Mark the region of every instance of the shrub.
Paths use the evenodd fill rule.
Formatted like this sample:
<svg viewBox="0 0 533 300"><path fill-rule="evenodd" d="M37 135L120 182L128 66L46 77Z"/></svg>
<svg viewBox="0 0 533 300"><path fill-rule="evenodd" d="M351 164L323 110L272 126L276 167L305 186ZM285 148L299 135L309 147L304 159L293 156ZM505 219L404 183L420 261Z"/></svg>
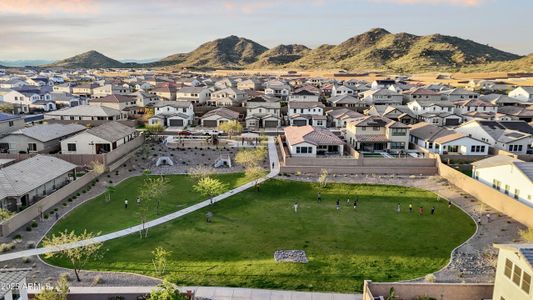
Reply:
<svg viewBox="0 0 533 300"><path fill-rule="evenodd" d="M433 274L427 274L424 278L425 281L430 283L434 283L436 280L436 276Z"/></svg>
<svg viewBox="0 0 533 300"><path fill-rule="evenodd" d="M44 216L44 219L48 219L49 217L49 215L48 214L44 214L43 218Z"/></svg>
<svg viewBox="0 0 533 300"><path fill-rule="evenodd" d="M28 241L27 244L26 243L28 249L32 249L35 248L35 243L32 241Z"/></svg>
<svg viewBox="0 0 533 300"><path fill-rule="evenodd" d="M104 282L102 278L100 278L102 277L98 275L94 277L92 281L92 284L90 285L95 286L99 284L102 284Z"/></svg>
<svg viewBox="0 0 533 300"><path fill-rule="evenodd" d="M0 244L0 253L6 252L15 248L15 243L13 242L11 243L4 243Z"/></svg>
<svg viewBox="0 0 533 300"><path fill-rule="evenodd" d="M61 273L59 277L61 279L59 280L71 281L70 275L69 274L65 272L66 273Z"/></svg>
<svg viewBox="0 0 533 300"><path fill-rule="evenodd" d="M18 234L14 236L13 239L14 240L22 240L22 236L19 234Z"/></svg>
<svg viewBox="0 0 533 300"><path fill-rule="evenodd" d="M32 230L31 226L27 226L26 228L26 232L27 230L28 232L32 231Z"/></svg>
<svg viewBox="0 0 533 300"><path fill-rule="evenodd" d="M21 260L22 262L26 264L32 262L31 258L29 257L23 257Z"/></svg>
<svg viewBox="0 0 533 300"><path fill-rule="evenodd" d="M61 204L65 207L68 205L66 204L68 203L64 202Z"/></svg>

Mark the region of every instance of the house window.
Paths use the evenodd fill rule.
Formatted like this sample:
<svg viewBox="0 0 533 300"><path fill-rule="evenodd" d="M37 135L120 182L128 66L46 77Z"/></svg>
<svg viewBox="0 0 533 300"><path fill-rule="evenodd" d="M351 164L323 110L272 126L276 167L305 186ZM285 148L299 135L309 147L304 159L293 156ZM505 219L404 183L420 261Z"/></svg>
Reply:
<svg viewBox="0 0 533 300"><path fill-rule="evenodd" d="M9 121L9 127L10 127L14 126L14 122L13 121Z"/></svg>
<svg viewBox="0 0 533 300"><path fill-rule="evenodd" d="M528 294L530 293L531 281L531 275L527 274L529 273L524 272L522 278L522 284L521 286L522 290Z"/></svg>
<svg viewBox="0 0 533 300"><path fill-rule="evenodd" d="M395 136L405 136L407 133L407 129L403 128L393 128L392 131L392 135Z"/></svg>
<svg viewBox="0 0 533 300"><path fill-rule="evenodd" d="M378 127L373 127L373 131L379 131L380 128Z"/></svg>
<svg viewBox="0 0 533 300"><path fill-rule="evenodd" d="M400 149L404 149L405 147L405 143L403 142L391 142L390 147L390 149L394 149L395 150Z"/></svg>
<svg viewBox="0 0 533 300"><path fill-rule="evenodd" d="M514 269L512 280L516 285L520 286L521 280L522 269L516 265L515 264Z"/></svg>
<svg viewBox="0 0 533 300"><path fill-rule="evenodd" d="M505 186L505 192L504 190L505 194L509 195L507 194L509 194L510 187L507 183Z"/></svg>
<svg viewBox="0 0 533 300"><path fill-rule="evenodd" d="M37 147L36 143L28 143L28 151L37 151Z"/></svg>
<svg viewBox="0 0 533 300"><path fill-rule="evenodd" d="M67 146L67 150L70 152L75 152L77 151L77 147L75 146L78 146L74 143L68 143Z"/></svg>
<svg viewBox="0 0 533 300"><path fill-rule="evenodd" d="M513 267L513 263L508 259L506 259L505 265L504 274L507 278L511 279L512 271Z"/></svg>
<svg viewBox="0 0 533 300"><path fill-rule="evenodd" d="M519 189L515 189L514 192L514 198L517 199L518 199L520 194L520 190Z"/></svg>

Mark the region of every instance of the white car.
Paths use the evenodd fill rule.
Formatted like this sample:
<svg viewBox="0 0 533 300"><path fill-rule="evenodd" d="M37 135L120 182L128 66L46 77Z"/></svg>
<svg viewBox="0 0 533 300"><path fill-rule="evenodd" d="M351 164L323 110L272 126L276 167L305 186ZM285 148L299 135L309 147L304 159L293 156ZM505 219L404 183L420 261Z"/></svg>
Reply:
<svg viewBox="0 0 533 300"><path fill-rule="evenodd" d="M223 132L218 130L212 129L201 129L203 130L199 130L198 132L205 135L212 135L210 136L216 135L216 136L224 134L223 133Z"/></svg>

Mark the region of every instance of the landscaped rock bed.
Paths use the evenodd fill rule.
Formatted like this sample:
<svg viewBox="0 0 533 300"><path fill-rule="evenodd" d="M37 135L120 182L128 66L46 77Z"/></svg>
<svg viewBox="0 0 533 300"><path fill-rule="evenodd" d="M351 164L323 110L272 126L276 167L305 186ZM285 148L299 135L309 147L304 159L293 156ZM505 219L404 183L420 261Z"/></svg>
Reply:
<svg viewBox="0 0 533 300"><path fill-rule="evenodd" d="M281 262L300 263L308 263L308 259L304 250L276 250L274 254L274 258L276 262Z"/></svg>

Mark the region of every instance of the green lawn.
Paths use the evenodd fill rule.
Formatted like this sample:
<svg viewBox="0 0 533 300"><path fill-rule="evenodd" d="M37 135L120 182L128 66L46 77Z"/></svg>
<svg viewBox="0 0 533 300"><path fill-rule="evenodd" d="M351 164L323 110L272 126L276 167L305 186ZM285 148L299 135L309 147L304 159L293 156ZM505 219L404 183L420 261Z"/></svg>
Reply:
<svg viewBox="0 0 533 300"><path fill-rule="evenodd" d="M445 200L437 201L436 196L430 192L394 186L331 184L322 193L322 203L316 203L317 184L277 180L271 180L262 185L260 192L251 190L241 193L214 206L151 229L148 238L142 240L136 235L106 242L105 247L108 251L102 260L90 263L89 269L132 272L153 275L151 250L161 245L172 252L168 276L176 283L186 285L214 285L265 288L346 292L361 291L362 280L393 281L416 278L440 269L448 262L451 250L463 242L475 232L475 225L471 218L455 207L448 208ZM276 263L273 258L273 252L279 249L305 249L310 262L306 264ZM359 207L356 212L346 201L349 196L352 200L355 195L359 195ZM214 213L213 223L205 222L205 213L209 210ZM90 220L88 216L78 215L78 227ZM337 198L341 199L342 209L337 213L334 202ZM300 201L300 211L296 214L293 210L293 201ZM422 217L416 213L418 206L424 206L426 213ZM64 261L50 259L50 263L69 267ZM416 209L411 215L407 208L410 202ZM402 206L401 214L395 211L398 201ZM436 206L436 215L432 216L429 212L432 206Z"/></svg>
<svg viewBox="0 0 533 300"><path fill-rule="evenodd" d="M67 229L81 231L85 229L90 232L98 233L96 232L108 233L136 225L140 224L140 218L137 212L138 208L136 201L140 188L145 180L145 176L138 176L127 179L118 185L115 190L111 195L111 201L107 201L107 195L105 194L88 201L73 211L59 222L51 232L53 233ZM169 189L160 202L160 216L157 215L155 208L149 215L150 220L187 207L207 199L193 190L193 182L189 176L183 175L170 175L165 177L169 179ZM216 175L215 177L226 183L228 189L247 183L243 173L233 173ZM128 208L124 209L124 201L126 198L129 203Z"/></svg>

